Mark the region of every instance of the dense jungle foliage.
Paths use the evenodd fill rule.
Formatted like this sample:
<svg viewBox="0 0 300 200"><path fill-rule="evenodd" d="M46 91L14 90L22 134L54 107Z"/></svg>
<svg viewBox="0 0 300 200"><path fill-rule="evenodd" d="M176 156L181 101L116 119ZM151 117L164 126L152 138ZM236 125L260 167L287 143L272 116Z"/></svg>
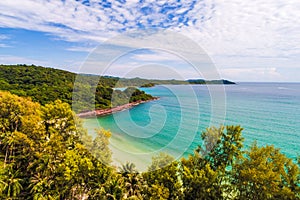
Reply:
<svg viewBox="0 0 300 200"><path fill-rule="evenodd" d="M109 200L118 199L162 199L195 200L208 199L300 199L300 182L299 163L288 158L273 146L259 147L255 142L250 149L243 149L242 129L240 126L212 127L202 133L203 145L198 147L193 154L186 158L176 161L169 155L161 153L154 157L149 168L149 172L141 173L136 170L134 163L126 163L121 167L113 167L112 162L112 153L109 148L110 132L102 129L97 131L97 135L93 138L87 134L80 121L72 111L69 104L58 100L42 105L27 98L17 96L7 92L0 92L0 199L105 199Z"/></svg>

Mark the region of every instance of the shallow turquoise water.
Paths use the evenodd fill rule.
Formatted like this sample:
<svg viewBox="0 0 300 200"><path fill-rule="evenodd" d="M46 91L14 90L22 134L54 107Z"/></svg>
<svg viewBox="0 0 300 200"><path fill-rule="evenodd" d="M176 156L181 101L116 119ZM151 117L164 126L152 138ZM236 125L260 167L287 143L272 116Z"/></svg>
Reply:
<svg viewBox="0 0 300 200"><path fill-rule="evenodd" d="M155 101L139 105L129 110L102 117L85 120L85 125L92 134L94 128L101 127L111 130L113 134L111 140L112 147L120 150L126 153L134 155L142 154L147 155L155 155L158 151L163 151L171 154L177 158L181 157L193 152L197 145L201 144L200 135L205 128L211 125L219 126L222 122L227 125L240 125L244 128L243 135L245 138L245 148L249 147L256 139L259 145L273 144L277 147L290 158L296 158L300 151L300 83L240 83L236 85L216 86L209 86L209 90L206 85L196 85L192 86L176 85L157 86L152 88L142 88L148 93L161 98Z"/></svg>

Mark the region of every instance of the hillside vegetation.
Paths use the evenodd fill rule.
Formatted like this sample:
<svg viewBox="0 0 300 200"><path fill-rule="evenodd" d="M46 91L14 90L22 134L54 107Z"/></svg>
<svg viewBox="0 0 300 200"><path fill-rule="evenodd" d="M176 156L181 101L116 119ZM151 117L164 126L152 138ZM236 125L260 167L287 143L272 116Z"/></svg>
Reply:
<svg viewBox="0 0 300 200"><path fill-rule="evenodd" d="M102 77L91 75L77 74L62 70L31 65L32 66L22 65L0 65L0 90L10 91L12 93L21 96L31 97L33 101L38 102L43 105L54 101L58 99L71 105L74 99L73 109L77 112L94 109L94 104L96 109L107 108L120 105L131 102L142 100L149 100L153 98L151 95L137 89L137 88L124 91L112 89L117 86L126 86L128 85L118 83L120 79L115 77ZM138 85L133 83L128 79L127 84L133 84L133 86Z"/></svg>
<svg viewBox="0 0 300 200"><path fill-rule="evenodd" d="M73 101L73 109L77 112L96 109L108 108L134 101L145 100L149 100L153 98L151 95L137 89L130 89L133 93L124 92L120 90L115 90L112 88L118 88L131 86L140 87L146 87L163 84L233 84L233 82L222 80L206 81L202 79L189 80L185 81L179 80L162 80L134 78L129 79L107 76L102 76L83 74L78 74L62 70L31 65L0 65L0 90L10 91L12 93L21 96L31 97L33 101L38 102L43 105L54 101L58 99L71 105Z"/></svg>

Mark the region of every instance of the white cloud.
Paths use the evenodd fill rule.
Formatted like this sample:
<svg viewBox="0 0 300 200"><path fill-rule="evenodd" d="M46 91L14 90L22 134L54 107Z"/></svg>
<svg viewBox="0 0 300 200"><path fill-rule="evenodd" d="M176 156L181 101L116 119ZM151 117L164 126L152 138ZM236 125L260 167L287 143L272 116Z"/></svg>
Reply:
<svg viewBox="0 0 300 200"><path fill-rule="evenodd" d="M88 3L71 1L9 0L2 0L0 4L0 27L20 28L46 32L52 34L58 39L66 40L72 42L89 42L96 45L124 31L144 28L155 27L172 30L183 34L195 41L205 49L212 58L216 60L220 69L227 69L231 67L238 68L241 63L241 67L251 69L256 73L258 67L280 67L274 62L281 58L282 67L286 64L297 69L300 55L300 26L299 22L300 16L300 2L296 0L250 0L244 1L236 0L218 1L214 0L194 1L186 1L182 2L161 0L140 2L136 0L127 0L124 4L117 1L110 2L93 0ZM136 57L141 60L155 59L160 60L166 60L170 58L156 55L144 55ZM66 50L73 51L81 51L86 52L91 50L84 46L72 46ZM256 63L249 62L251 57L256 58ZM6 39L5 36L0 35L0 39ZM2 42L2 47L6 45Z"/></svg>
<svg viewBox="0 0 300 200"><path fill-rule="evenodd" d="M160 27L173 27L179 24L183 24L185 21L180 21L177 15L185 10L186 12L190 10L192 3L188 1L184 2L171 1L151 2L127 1L124 5L116 1L111 3L109 7L104 7L105 2L101 1L89 1L89 7L79 2L67 1L49 1L27 0L17 0L13 1L5 0L0 2L0 26L4 27L21 28L48 32L68 40L74 41L75 40L80 41L90 39L98 42L117 33L122 30L139 28L139 26L147 27L151 27L155 26ZM169 19L168 14L173 15L174 19ZM179 13L175 13L177 9ZM161 7L163 5L166 7Z"/></svg>
<svg viewBox="0 0 300 200"><path fill-rule="evenodd" d="M72 46L66 49L66 50L70 51L81 52L92 52L95 48L96 47L91 47L77 46Z"/></svg>
<svg viewBox="0 0 300 200"><path fill-rule="evenodd" d="M271 67L269 68L231 68L220 70L222 77L226 77L232 80L241 81L241 80L246 81L271 81L278 80L276 81L281 81L283 80L283 76L278 72L276 68Z"/></svg>
<svg viewBox="0 0 300 200"><path fill-rule="evenodd" d="M4 42L4 40L8 40L10 37L8 35L0 34L0 48L5 48L12 47L9 45L1 42Z"/></svg>
<svg viewBox="0 0 300 200"><path fill-rule="evenodd" d="M300 26L298 21L300 18L300 12L296 11L300 9L300 2L295 0L281 1L268 0L264 1L257 0L247 1L232 0L224 2L217 2L214 7L214 13L211 17L211 19L204 22L198 21L195 26L183 31L197 41L213 55L232 55L277 56L290 55L290 53L297 51L298 55L300 52L299 46L300 44L300 40L299 36L300 32Z"/></svg>
<svg viewBox="0 0 300 200"><path fill-rule="evenodd" d="M107 18L103 12L103 11L97 9L89 8L79 3L66 0L64 4L62 1L44 1L24 0L20 1L0 1L0 27L20 28L48 32L70 41L80 41L89 39L89 37L94 36L94 41L101 41L103 38L103 33L101 33L106 27L108 23ZM97 16L101 16L101 21L97 22Z"/></svg>
<svg viewBox="0 0 300 200"><path fill-rule="evenodd" d="M139 61L158 62L164 61L175 62L183 62L183 59L179 57L176 55L166 52L156 51L152 51L152 53L148 53L144 54L145 53L138 54L134 54L136 55L131 56L131 58Z"/></svg>
<svg viewBox="0 0 300 200"><path fill-rule="evenodd" d="M143 63L130 62L126 63L115 63L110 66L109 67L105 72L105 74L100 74L103 75L109 75L114 74L114 76L124 77L129 78L133 78L137 77L151 79L173 79L184 80L194 78L201 78L202 76L191 67L193 66L177 67L173 66L175 65L170 64L166 65L158 63Z"/></svg>
<svg viewBox="0 0 300 200"><path fill-rule="evenodd" d="M3 48L8 48L12 46L6 44L0 43L0 47Z"/></svg>
<svg viewBox="0 0 300 200"><path fill-rule="evenodd" d="M89 7L79 2L67 1L57 1L17 0L13 1L5 0L0 2L0 26L4 27L21 28L48 32L68 41L88 41L101 42L108 38L113 36L123 29L134 29L139 28L139 24L145 27L165 27L186 34L196 41L206 49L213 55L284 55L300 53L299 45L300 43L299 35L300 31L300 26L298 22L300 18L300 3L296 0L281 1L267 0L263 1L257 0L248 1L230 0L224 2L220 1L208 0L196 2L190 1L179 3L176 1L162 1L150 2L146 1L142 3L134 0L122 4L117 1L111 3L110 7L104 7L105 2L93 1L89 1ZM170 15L174 16L169 19Z"/></svg>
<svg viewBox="0 0 300 200"><path fill-rule="evenodd" d="M33 59L18 56L4 55L0 55L0 63L3 64L27 64L32 65L30 64L45 66L49 66L49 63L45 61Z"/></svg>
<svg viewBox="0 0 300 200"><path fill-rule="evenodd" d="M8 35L0 34L0 40L5 40L10 38Z"/></svg>

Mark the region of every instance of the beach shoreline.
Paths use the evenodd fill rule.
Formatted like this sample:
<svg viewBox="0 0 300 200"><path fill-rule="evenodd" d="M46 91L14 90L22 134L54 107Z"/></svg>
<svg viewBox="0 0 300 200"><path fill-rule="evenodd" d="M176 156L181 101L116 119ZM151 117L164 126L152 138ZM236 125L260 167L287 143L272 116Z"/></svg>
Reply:
<svg viewBox="0 0 300 200"><path fill-rule="evenodd" d="M103 109L96 109L98 110L84 112L77 114L78 117L83 118L89 118L103 116L111 114L125 110L126 110L138 105L152 101L160 99L157 97L155 97L149 100L144 100L146 101L141 100L134 102L129 103L122 105L111 108Z"/></svg>

